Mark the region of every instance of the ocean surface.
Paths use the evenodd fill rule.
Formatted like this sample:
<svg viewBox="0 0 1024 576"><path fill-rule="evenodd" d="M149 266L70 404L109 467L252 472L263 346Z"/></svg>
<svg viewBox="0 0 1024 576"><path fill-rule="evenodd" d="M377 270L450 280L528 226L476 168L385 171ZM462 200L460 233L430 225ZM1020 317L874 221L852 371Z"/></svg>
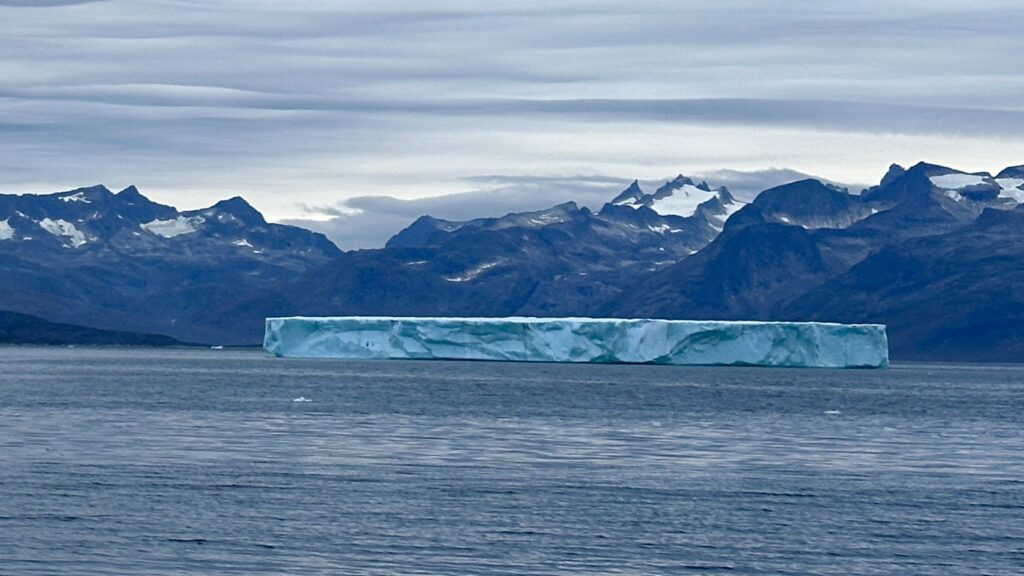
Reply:
<svg viewBox="0 0 1024 576"><path fill-rule="evenodd" d="M0 574L50 574L1007 574L1024 574L1024 366L896 364L888 370L859 371L395 361L322 361L273 359L252 351L0 347Z"/></svg>

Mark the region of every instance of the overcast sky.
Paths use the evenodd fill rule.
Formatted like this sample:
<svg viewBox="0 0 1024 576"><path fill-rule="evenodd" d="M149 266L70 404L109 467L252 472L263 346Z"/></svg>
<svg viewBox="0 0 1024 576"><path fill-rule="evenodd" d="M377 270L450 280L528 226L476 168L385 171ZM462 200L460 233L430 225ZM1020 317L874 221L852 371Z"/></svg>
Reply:
<svg viewBox="0 0 1024 576"><path fill-rule="evenodd" d="M337 218L324 226L345 248L373 244L407 215L429 207L445 218L543 206L576 197L586 204L613 192L633 178L652 181L683 173L770 182L788 173L764 169L785 168L851 183L876 182L891 162L910 164L922 159L973 171L1024 163L1024 3L1017 1L643 1L398 2L287 0L94 0L0 0L0 191L49 192L101 182L114 189L136 183L151 198L183 208L201 207L241 193L271 219ZM753 176L716 170L758 171ZM421 200L450 193L454 198Z"/></svg>

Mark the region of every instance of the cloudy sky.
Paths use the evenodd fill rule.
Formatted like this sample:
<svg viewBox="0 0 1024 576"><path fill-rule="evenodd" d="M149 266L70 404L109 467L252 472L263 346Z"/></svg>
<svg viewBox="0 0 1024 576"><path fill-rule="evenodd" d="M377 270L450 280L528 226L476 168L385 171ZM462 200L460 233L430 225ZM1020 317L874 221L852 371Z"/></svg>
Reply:
<svg viewBox="0 0 1024 576"><path fill-rule="evenodd" d="M1024 163L1024 4L1017 1L846 1L772 0L437 2L279 0L0 0L0 191L49 192L102 182L114 189L136 183L151 198L183 208L197 208L240 193L273 220L314 219L345 248L374 245L424 209L446 218L496 214L512 209L538 208L569 199L595 205L634 178L652 182L681 173L711 176L742 188L781 181L798 171L849 183L877 182L890 162L910 164L922 159L974 171Z"/></svg>

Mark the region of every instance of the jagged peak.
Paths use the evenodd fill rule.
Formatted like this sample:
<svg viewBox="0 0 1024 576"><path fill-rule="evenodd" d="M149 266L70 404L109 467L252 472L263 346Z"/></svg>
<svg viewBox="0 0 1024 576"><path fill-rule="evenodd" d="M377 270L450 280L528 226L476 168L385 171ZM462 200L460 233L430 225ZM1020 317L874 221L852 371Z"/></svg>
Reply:
<svg viewBox="0 0 1024 576"><path fill-rule="evenodd" d="M679 174L672 180L668 181L656 190L653 197L657 198L669 195L674 191L687 185L693 186L697 187L692 179L681 174Z"/></svg>
<svg viewBox="0 0 1024 576"><path fill-rule="evenodd" d="M237 195L227 199L221 200L212 206L215 208L230 209L234 209L238 208L243 209L253 209L251 205L242 197Z"/></svg>
<svg viewBox="0 0 1024 576"><path fill-rule="evenodd" d="M885 186L906 174L906 169L897 163L892 163L889 167L886 173L880 181L880 186Z"/></svg>
<svg viewBox="0 0 1024 576"><path fill-rule="evenodd" d="M114 197L122 207L131 207L132 210L142 209L146 210L145 214L152 214L148 211L154 209L163 216L167 216L171 213L179 213L176 208L155 202L142 194L135 185L129 185L115 194Z"/></svg>
<svg viewBox="0 0 1024 576"><path fill-rule="evenodd" d="M636 200L645 195L639 184L638 180L634 179L630 185L612 199L611 204L618 204L632 200Z"/></svg>
<svg viewBox="0 0 1024 576"><path fill-rule="evenodd" d="M133 204L142 203L149 204L153 202L142 194L135 185L130 185L114 195L119 200L127 204Z"/></svg>
<svg viewBox="0 0 1024 576"><path fill-rule="evenodd" d="M736 201L735 197L733 195L729 189L725 186L720 186L718 189L717 194L720 200L724 203L732 203Z"/></svg>
<svg viewBox="0 0 1024 576"><path fill-rule="evenodd" d="M723 202L730 202L735 201L730 191L722 187L715 189L705 180L696 182L691 178L679 173L674 179L667 180L652 194L645 193L641 188L637 180L632 181L630 185L611 200L610 204L615 205L627 204L631 205L642 204L649 205L652 200L659 200L671 196L675 191L687 186L691 186L704 192L717 193Z"/></svg>
<svg viewBox="0 0 1024 576"><path fill-rule="evenodd" d="M903 195L908 189L921 198L925 197L932 186L930 177L960 173L960 171L944 166L923 161L920 161L907 168L895 163L891 165L879 184L866 190L862 194L862 198L873 200L893 200ZM894 190L902 190L905 192L894 192Z"/></svg>
<svg viewBox="0 0 1024 576"><path fill-rule="evenodd" d="M248 220L252 220L260 222L264 221L262 214L258 211L241 196L235 196L218 202L202 212L220 212L229 214L238 218L244 221Z"/></svg>

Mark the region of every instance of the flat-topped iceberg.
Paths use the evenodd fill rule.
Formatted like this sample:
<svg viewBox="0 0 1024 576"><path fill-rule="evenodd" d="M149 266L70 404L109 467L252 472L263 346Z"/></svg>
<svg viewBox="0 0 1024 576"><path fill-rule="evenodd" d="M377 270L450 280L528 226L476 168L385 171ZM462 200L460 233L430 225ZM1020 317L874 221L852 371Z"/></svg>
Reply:
<svg viewBox="0 0 1024 576"><path fill-rule="evenodd" d="M412 318L390 317L291 317L266 319L265 350L278 357L370 359L445 359L510 361L673 364L678 365L743 365L805 367L885 367L888 363L888 344L884 325L851 325L830 323L564 318Z"/></svg>

